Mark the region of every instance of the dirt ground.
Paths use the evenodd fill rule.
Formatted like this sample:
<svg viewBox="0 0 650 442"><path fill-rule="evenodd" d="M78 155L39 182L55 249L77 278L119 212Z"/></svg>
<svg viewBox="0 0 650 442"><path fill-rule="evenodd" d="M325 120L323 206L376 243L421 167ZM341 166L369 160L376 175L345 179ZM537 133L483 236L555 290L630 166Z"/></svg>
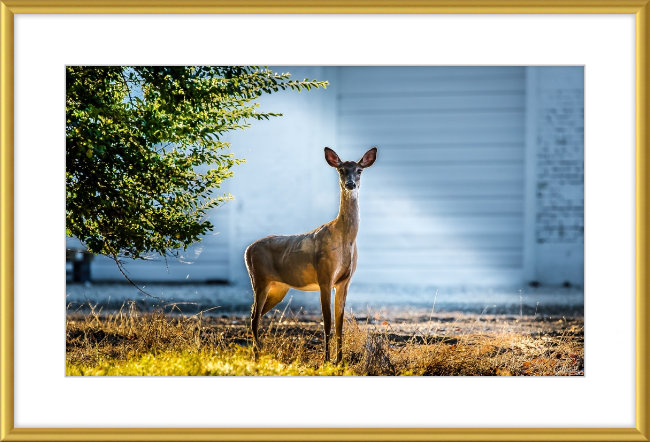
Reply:
<svg viewBox="0 0 650 442"><path fill-rule="evenodd" d="M482 315L463 313L446 313L427 315L422 311L416 312L397 310L392 312L386 311L364 316L354 316L355 321L361 330L382 334L390 341L396 344L408 342L417 343L442 341L454 345L456 336L481 335L494 335L510 333L537 338L566 336L584 344L584 317L556 317L500 315ZM322 319L320 315L310 313L296 314L276 310L274 314L270 313L262 319L261 328L262 333L272 325L274 332L288 336L302 334L307 330L313 333L312 344L320 343L322 338ZM244 345L249 345L246 337L248 317L222 315L202 318L203 326L218 332L225 338Z"/></svg>

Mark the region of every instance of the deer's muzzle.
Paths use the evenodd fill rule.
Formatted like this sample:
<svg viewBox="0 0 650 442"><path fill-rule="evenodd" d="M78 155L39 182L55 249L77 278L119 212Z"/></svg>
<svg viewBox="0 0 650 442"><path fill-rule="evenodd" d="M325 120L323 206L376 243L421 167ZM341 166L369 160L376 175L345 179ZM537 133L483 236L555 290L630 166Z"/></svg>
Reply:
<svg viewBox="0 0 650 442"><path fill-rule="evenodd" d="M353 190L356 186L355 182L349 181L347 183L346 181L345 187L350 190Z"/></svg>

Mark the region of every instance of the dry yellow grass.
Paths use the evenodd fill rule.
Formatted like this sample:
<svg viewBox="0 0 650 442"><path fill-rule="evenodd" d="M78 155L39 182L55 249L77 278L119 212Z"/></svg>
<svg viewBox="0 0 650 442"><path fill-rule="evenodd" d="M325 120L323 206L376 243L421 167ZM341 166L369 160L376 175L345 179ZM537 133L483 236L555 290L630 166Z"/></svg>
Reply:
<svg viewBox="0 0 650 442"><path fill-rule="evenodd" d="M344 365L323 364L322 328L314 317L287 316L279 312L264 321L261 330L263 349L259 362L252 358L250 331L247 324L228 318L204 317L200 314L189 317L158 312L141 314L130 304L114 314L100 315L92 311L86 315L68 315L66 331L68 375L433 375L456 376L491 375L584 375L584 337L581 319L558 319L547 327L537 318L483 318L480 323L475 316L431 323L393 324L386 320L358 320L347 316L343 345Z"/></svg>

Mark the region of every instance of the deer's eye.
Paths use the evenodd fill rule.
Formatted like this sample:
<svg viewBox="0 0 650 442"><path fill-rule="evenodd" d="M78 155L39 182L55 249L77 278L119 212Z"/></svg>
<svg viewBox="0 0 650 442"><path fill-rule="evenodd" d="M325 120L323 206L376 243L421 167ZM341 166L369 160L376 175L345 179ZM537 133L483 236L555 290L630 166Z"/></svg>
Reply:
<svg viewBox="0 0 650 442"><path fill-rule="evenodd" d="M358 169L357 172L359 175L362 171L362 169Z"/></svg>

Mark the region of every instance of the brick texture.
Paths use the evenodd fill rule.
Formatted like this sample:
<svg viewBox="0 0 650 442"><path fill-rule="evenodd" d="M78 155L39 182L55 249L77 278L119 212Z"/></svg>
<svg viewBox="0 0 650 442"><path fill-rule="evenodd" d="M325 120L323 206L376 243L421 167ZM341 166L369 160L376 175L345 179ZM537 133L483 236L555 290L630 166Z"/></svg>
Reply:
<svg viewBox="0 0 650 442"><path fill-rule="evenodd" d="M555 79L545 78L543 71L539 91L537 131L537 195L536 234L537 242L541 244L584 244L584 88L582 84L582 68L566 68L566 78Z"/></svg>

